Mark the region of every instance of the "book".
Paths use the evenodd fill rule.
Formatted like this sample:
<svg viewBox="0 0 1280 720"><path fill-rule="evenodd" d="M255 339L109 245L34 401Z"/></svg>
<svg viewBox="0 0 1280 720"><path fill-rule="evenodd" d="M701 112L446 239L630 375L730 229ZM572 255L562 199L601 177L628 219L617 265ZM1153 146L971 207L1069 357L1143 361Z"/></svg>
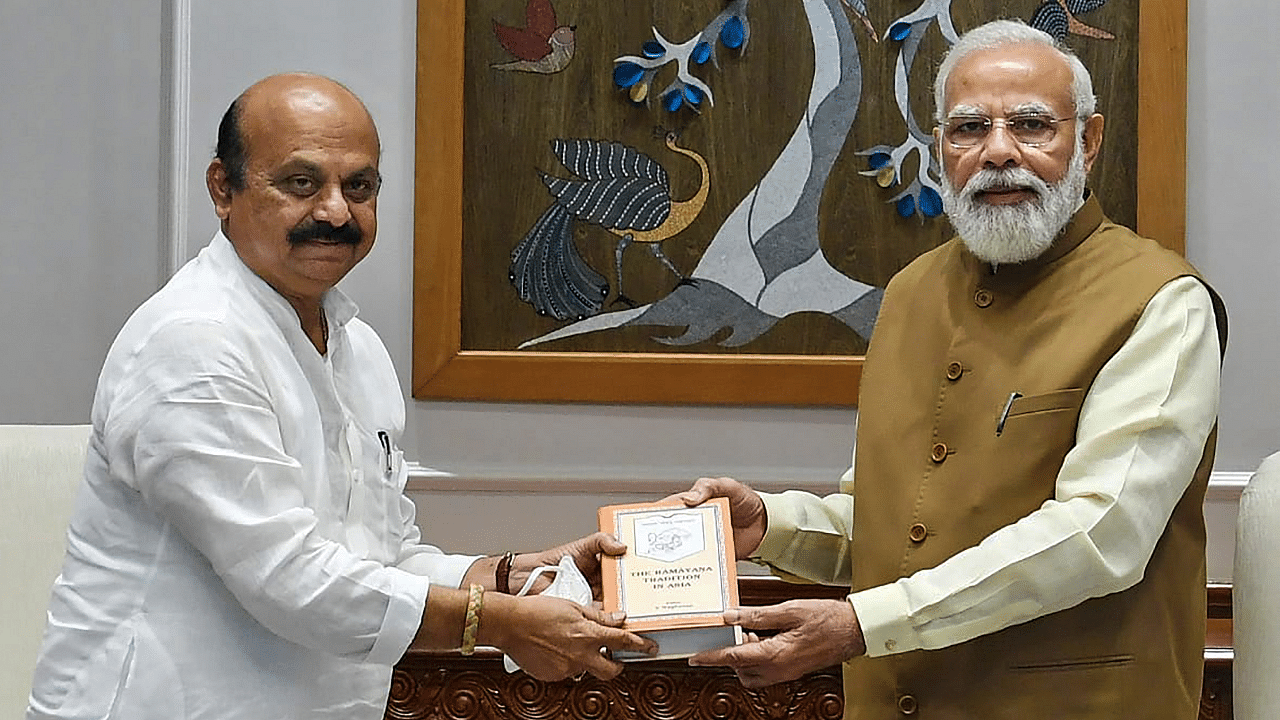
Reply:
<svg viewBox="0 0 1280 720"><path fill-rule="evenodd" d="M693 508L680 503L640 503L604 506L598 509L599 528L618 537L629 548L624 555L602 557L602 601L606 612L621 610L628 614L623 628L654 640L660 646L656 657L628 651L615 652L614 658L624 661L682 658L699 652L742 643L741 628L723 623L722 612L739 604L735 558L728 501L724 498L716 498Z"/></svg>

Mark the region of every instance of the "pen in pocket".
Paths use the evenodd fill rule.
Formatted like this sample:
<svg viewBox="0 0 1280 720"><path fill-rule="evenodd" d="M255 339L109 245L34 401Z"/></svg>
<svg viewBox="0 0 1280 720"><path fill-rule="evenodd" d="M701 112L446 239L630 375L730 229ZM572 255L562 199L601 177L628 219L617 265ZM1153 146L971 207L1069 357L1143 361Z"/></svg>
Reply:
<svg viewBox="0 0 1280 720"><path fill-rule="evenodd" d="M385 472L390 475L393 469L392 462L392 448L389 435L386 431L380 430L376 433L383 451L384 467Z"/></svg>
<svg viewBox="0 0 1280 720"><path fill-rule="evenodd" d="M1000 436L1003 431L1005 423L1009 415L1012 405L1016 399L1022 397L1021 393L1016 391L1011 393L1005 404L996 426L995 432L996 436Z"/></svg>

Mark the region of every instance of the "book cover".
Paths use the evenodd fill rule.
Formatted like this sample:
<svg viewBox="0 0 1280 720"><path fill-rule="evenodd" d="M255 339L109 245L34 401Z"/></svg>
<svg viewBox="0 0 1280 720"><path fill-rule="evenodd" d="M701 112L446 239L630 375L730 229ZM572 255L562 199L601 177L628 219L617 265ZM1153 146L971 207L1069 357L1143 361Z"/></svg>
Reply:
<svg viewBox="0 0 1280 720"><path fill-rule="evenodd" d="M642 503L604 506L598 510L599 527L613 534L629 547L626 555L602 558L602 598L605 611L624 610L627 614L625 628L656 641L660 650L655 658L627 652L614 653L620 661L687 657L700 651L738 644L743 640L740 628L724 624L721 613L739 603L734 549L727 499L716 498L694 508L678 503Z"/></svg>

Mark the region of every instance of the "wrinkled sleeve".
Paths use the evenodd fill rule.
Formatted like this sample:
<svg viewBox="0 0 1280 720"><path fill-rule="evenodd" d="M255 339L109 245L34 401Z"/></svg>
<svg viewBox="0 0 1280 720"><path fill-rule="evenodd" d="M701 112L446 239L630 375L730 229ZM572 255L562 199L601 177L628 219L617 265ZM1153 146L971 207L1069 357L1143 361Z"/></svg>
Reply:
<svg viewBox="0 0 1280 720"><path fill-rule="evenodd" d="M114 472L138 491L146 504L201 553L245 610L270 631L302 646L359 661L391 665L403 655L422 621L430 579L361 558L317 533L317 517L309 507L300 462L286 453L270 393L249 353L253 345L216 322L203 320L166 323L134 351L124 380L117 387L105 425L106 444Z"/></svg>
<svg viewBox="0 0 1280 720"><path fill-rule="evenodd" d="M403 522L402 541L396 567L411 573L430 577L433 584L455 588L460 587L465 574L474 562L483 556L446 554L439 547L421 542L421 532L416 522L416 507L409 497L402 495L399 501Z"/></svg>
<svg viewBox="0 0 1280 720"><path fill-rule="evenodd" d="M852 467L840 478L841 493L822 497L800 491L788 491L777 494L761 493L768 519L767 531L753 559L766 565L777 575L787 580L832 585L849 585L851 581L851 552L853 521Z"/></svg>
<svg viewBox="0 0 1280 720"><path fill-rule="evenodd" d="M1213 307L1207 290L1194 278L1182 278L1165 285L1148 304L1129 339L1101 370L1084 401L1078 422L1076 446L1068 453L1056 478L1055 497L1027 516L938 565L892 583L851 594L870 656L945 647L1076 605L1087 599L1125 590L1141 580L1148 561L1174 509L1191 481L1217 417L1220 357Z"/></svg>

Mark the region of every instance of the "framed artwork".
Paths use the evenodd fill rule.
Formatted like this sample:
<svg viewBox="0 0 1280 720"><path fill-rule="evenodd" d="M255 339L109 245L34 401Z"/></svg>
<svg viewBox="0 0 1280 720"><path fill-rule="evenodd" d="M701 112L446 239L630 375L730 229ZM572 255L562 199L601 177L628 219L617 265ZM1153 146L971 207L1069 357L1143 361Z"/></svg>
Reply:
<svg viewBox="0 0 1280 720"><path fill-rule="evenodd" d="M420 399L855 406L862 360L885 283L916 255L945 241L952 232L941 212L939 164L932 146L932 73L957 34L994 17L1018 17L1065 40L1090 68L1106 128L1103 150L1090 179L1109 217L1182 252L1185 229L1186 6L1184 0L703 0L600 3L583 0L418 0L416 111L413 396Z"/></svg>

